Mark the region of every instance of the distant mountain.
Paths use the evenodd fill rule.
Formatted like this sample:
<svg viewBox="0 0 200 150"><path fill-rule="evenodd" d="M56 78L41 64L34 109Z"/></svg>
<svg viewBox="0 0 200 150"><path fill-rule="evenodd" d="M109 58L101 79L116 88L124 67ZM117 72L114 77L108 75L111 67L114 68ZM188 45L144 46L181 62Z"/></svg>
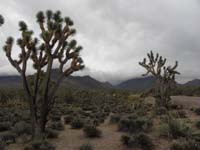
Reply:
<svg viewBox="0 0 200 150"><path fill-rule="evenodd" d="M195 79L190 81L189 81L182 85L187 86L200 86L200 79Z"/></svg>
<svg viewBox="0 0 200 150"><path fill-rule="evenodd" d="M143 90L152 88L155 82L155 79L151 76L146 77L134 78L124 81L117 85L113 85L108 82L101 82L89 76L70 76L66 78L65 78L61 85L65 87L83 89L114 89L133 90ZM0 87L6 87L13 88L20 87L22 86L21 81L21 77L16 75L11 76L7 75L8 76L4 75L5 76L0 76ZM200 79L196 79L183 84L178 84L181 86L200 86ZM56 80L59 75L59 71L57 69L53 69L52 74L53 79Z"/></svg>
<svg viewBox="0 0 200 150"><path fill-rule="evenodd" d="M66 77L61 84L62 86L71 88L88 89L100 89L104 88L107 89L114 88L110 83L106 82L101 82L89 76L68 76L70 77ZM6 76L0 76L0 87L4 87L15 88L20 87L22 86L21 81L21 77L16 75L11 76L7 75L8 76L4 75ZM53 81L54 80L56 80L59 75L59 71L57 69L53 69L52 74Z"/></svg>
<svg viewBox="0 0 200 150"><path fill-rule="evenodd" d="M70 77L66 77L62 83L62 87L63 86L71 88L72 86L72 88L89 89L94 89L109 88L113 88L113 87L110 83L106 82L101 82L89 76L68 76ZM56 79L58 75L59 77L59 73L58 69L53 69L52 74L52 78L55 79Z"/></svg>
<svg viewBox="0 0 200 150"><path fill-rule="evenodd" d="M135 78L127 80L117 85L117 88L121 89L134 90L140 90L152 88L155 82L155 81L154 77L150 76L147 77Z"/></svg>
<svg viewBox="0 0 200 150"><path fill-rule="evenodd" d="M16 75L11 76L13 75L3 75L5 76L0 76L0 87L8 87L12 88L19 87L21 84L21 77Z"/></svg>
<svg viewBox="0 0 200 150"><path fill-rule="evenodd" d="M85 89L95 89L108 88L112 88L114 87L110 84L106 82L104 83L105 82L101 82L89 76L71 76L67 77L63 82L62 85L68 87L78 88Z"/></svg>

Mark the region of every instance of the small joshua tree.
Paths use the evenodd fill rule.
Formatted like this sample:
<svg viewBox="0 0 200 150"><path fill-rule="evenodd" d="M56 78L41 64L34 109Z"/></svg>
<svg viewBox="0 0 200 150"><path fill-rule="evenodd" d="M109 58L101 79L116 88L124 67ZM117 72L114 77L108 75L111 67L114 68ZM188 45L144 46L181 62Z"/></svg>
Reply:
<svg viewBox="0 0 200 150"><path fill-rule="evenodd" d="M180 73L176 71L177 65L178 67L178 63L177 60L175 64L173 67L169 66L167 67L165 66L166 62L166 58L164 58L157 53L155 57L152 51L151 52L147 54L148 58L148 63L146 58L144 58L142 62L139 62L139 64L147 70L147 73L143 76L150 74L154 76L156 80L155 93L156 104L156 108L158 108L163 107L168 108L169 103L171 99L170 98L171 95L170 92L173 86L174 84L175 86L175 75Z"/></svg>
<svg viewBox="0 0 200 150"><path fill-rule="evenodd" d="M72 27L74 22L68 17L62 18L60 11L53 12L49 10L45 12L39 11L36 16L41 32L40 36L40 40L33 37L33 31L29 30L25 22L19 22L19 26L21 34L21 37L17 40L17 44L21 50L18 59L14 59L11 54L12 50L13 43L13 38L11 37L8 38L4 47L4 50L9 61L14 68L18 71L22 78L23 85L28 101L30 105L30 109L32 124L32 134L33 138L37 137L45 132L45 128L47 121L47 117L50 111L55 100L55 93L63 79L71 74L76 71L80 70L84 68L82 59L79 57L79 53L82 47L77 45L77 42L71 38L77 31ZM50 85L52 69L53 65L56 60L59 66L60 74L54 84ZM32 60L34 70L35 70L34 78L34 82L30 85L27 73L27 62Z"/></svg>

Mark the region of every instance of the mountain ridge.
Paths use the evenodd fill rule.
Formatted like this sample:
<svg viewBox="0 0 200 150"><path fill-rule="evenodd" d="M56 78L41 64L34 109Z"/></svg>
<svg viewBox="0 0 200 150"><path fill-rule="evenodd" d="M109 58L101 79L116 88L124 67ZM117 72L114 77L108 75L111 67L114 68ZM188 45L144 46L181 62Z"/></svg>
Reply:
<svg viewBox="0 0 200 150"><path fill-rule="evenodd" d="M102 82L88 75L84 76L70 76L65 78L61 85L70 88L89 89L113 89L132 90L140 90L149 89L153 87L155 81L154 77L150 76L145 77L141 77L133 78L123 81L116 85L113 85L107 81L108 82ZM21 81L21 77L17 75L0 75L0 87L20 87L22 86ZM180 86L200 86L200 79L195 79L182 84L177 84ZM57 69L54 69L52 73L52 78L55 80L59 73Z"/></svg>

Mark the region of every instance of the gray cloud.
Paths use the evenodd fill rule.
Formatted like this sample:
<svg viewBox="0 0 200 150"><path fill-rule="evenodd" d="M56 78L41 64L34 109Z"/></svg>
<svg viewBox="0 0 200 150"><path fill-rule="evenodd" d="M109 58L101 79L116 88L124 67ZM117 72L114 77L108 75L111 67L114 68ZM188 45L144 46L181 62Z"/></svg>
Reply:
<svg viewBox="0 0 200 150"><path fill-rule="evenodd" d="M2 0L0 7L0 14L4 15L6 23L0 30L0 44L2 46L7 36L12 35L17 38L18 34L18 27L17 25L19 20L25 20L28 24L30 28L35 29L37 34L38 28L35 22L35 15L37 11L49 9L56 10L61 10L63 14L69 16L74 20L78 33L76 37L81 45L83 45L84 49L81 53L87 67L84 71L76 73L75 75L86 75L88 74L102 81L112 81L113 83L140 75L146 71L137 64L145 56L148 51L153 50L165 56L168 60L168 64L172 64L176 60L180 61L179 69L182 74L178 79L178 80L183 82L195 78L200 78L199 60L200 56L200 32L199 28L200 24L199 18L200 14L200 4L198 0L170 0L166 1L162 0L156 0L152 1L144 0L86 0L69 0L51 1L45 0L41 1L37 0L28 0L24 1L16 0L9 0L11 1ZM0 53L0 73L6 74L16 73L4 56L2 50ZM17 57L17 47L13 53Z"/></svg>

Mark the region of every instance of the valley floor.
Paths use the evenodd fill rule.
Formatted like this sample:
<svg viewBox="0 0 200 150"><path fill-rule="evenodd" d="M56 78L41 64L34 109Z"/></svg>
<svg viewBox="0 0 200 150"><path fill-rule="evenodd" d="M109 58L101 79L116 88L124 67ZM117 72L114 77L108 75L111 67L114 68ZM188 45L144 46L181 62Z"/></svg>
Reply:
<svg viewBox="0 0 200 150"><path fill-rule="evenodd" d="M55 145L57 150L78 150L81 145L89 142L89 143L93 145L95 150L127 150L122 144L120 140L121 136L123 133L117 131L117 125L109 123L109 117L105 122L98 127L102 132L102 136L101 138L89 139L85 137L82 130L73 130L69 125L65 125L65 130L60 132L59 137L56 139L50 140L53 145ZM200 107L200 97L177 96L173 96L172 99L173 99L173 103L180 104L184 106L184 109L187 109L188 114L190 119L198 120L198 116L195 115L188 110L191 108ZM160 150L165 150L169 149L170 141L161 139L155 143L157 148L155 149ZM13 144L9 145L8 150L23 150L23 149L25 145L23 144Z"/></svg>

